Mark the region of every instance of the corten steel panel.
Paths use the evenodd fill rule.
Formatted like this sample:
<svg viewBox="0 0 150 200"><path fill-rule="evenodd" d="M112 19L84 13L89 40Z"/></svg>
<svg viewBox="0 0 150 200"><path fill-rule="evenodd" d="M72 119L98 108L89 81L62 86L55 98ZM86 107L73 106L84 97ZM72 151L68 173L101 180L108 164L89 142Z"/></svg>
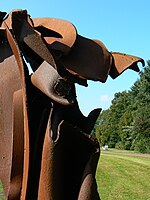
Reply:
<svg viewBox="0 0 150 200"><path fill-rule="evenodd" d="M0 81L0 178L4 188L6 199L17 200L41 200L45 199L50 200L99 200L95 175L98 161L100 154L99 144L96 138L91 136L91 132L100 113L101 109L94 109L86 118L82 113L79 108L76 96L75 83L88 87L87 80L99 81L104 83L110 75L113 79L116 78L127 69L131 69L138 72L139 71L138 62L144 63L143 59L138 57L122 53L110 52L100 40L92 40L79 35L73 24L64 20L49 18L39 18L31 19L26 10L14 10L7 17L5 12L0 12L0 72L1 76ZM29 73L27 64L27 61L34 72L30 75Z"/></svg>

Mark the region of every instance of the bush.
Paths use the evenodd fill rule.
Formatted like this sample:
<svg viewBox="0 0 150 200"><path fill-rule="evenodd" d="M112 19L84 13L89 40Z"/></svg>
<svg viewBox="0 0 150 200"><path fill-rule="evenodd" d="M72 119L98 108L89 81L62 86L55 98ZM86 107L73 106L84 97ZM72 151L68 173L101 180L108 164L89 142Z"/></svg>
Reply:
<svg viewBox="0 0 150 200"><path fill-rule="evenodd" d="M134 150L142 153L150 153L150 139L148 138L141 138L140 140L136 141L135 140L134 146Z"/></svg>
<svg viewBox="0 0 150 200"><path fill-rule="evenodd" d="M120 141L116 143L115 148L118 149L123 149L121 150L125 149L125 147L123 143L121 142L123 141Z"/></svg>

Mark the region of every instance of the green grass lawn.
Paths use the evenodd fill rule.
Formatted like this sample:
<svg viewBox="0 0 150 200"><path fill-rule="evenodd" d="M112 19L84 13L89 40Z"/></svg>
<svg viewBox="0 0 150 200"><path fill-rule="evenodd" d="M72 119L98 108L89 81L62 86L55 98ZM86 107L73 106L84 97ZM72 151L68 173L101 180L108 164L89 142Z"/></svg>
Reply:
<svg viewBox="0 0 150 200"><path fill-rule="evenodd" d="M4 194L3 191L1 181L0 183L0 200L5 200Z"/></svg>
<svg viewBox="0 0 150 200"><path fill-rule="evenodd" d="M101 198L101 200L150 200L150 158L143 157L141 156L137 156L134 152L124 151L117 151L113 149L111 150L106 151L108 152L102 151L100 160L98 164L97 174L96 174L98 186L98 188Z"/></svg>

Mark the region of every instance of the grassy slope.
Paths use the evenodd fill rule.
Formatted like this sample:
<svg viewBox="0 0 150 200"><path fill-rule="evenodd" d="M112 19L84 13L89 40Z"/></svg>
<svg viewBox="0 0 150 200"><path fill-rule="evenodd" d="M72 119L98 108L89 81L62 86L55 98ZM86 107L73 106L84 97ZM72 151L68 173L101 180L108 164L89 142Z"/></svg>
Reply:
<svg viewBox="0 0 150 200"><path fill-rule="evenodd" d="M134 156L134 153L130 154L133 156L124 155L119 153L120 154L114 154L114 149L113 151L102 152L99 164L98 165L97 176L98 188L101 198L101 200L150 200L150 158L147 158Z"/></svg>

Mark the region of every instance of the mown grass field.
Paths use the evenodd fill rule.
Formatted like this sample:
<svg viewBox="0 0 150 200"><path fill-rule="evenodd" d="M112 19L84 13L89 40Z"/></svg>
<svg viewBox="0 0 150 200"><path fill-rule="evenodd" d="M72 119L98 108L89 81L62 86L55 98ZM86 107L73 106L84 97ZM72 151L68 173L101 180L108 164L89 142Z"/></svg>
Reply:
<svg viewBox="0 0 150 200"><path fill-rule="evenodd" d="M133 152L127 151L120 151L112 149L107 150L109 151L102 151L100 160L98 164L97 172L96 176L98 185L98 190L100 194L101 198L101 200L150 200L150 154L148 158L148 155L137 154ZM3 193L2 187L0 182L0 200L5 200Z"/></svg>
<svg viewBox="0 0 150 200"><path fill-rule="evenodd" d="M4 194L3 191L1 181L0 183L0 200L5 200Z"/></svg>
<svg viewBox="0 0 150 200"><path fill-rule="evenodd" d="M98 185L98 190L100 194L101 198L101 200L150 200L150 156L148 155L137 154L133 152L127 151L119 151L112 149L113 150L103 151L101 153L101 157L99 162L96 176Z"/></svg>

